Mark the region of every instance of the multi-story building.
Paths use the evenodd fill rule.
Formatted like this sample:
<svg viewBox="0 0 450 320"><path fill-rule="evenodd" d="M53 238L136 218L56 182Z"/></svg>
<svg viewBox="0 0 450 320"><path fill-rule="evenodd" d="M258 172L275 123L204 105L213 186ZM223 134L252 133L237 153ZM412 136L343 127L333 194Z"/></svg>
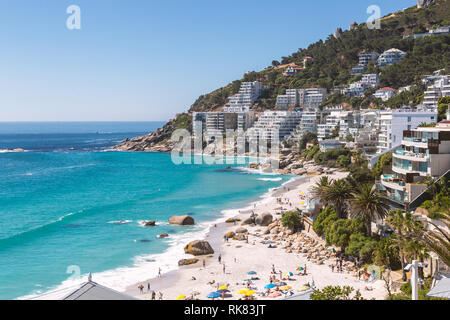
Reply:
<svg viewBox="0 0 450 320"><path fill-rule="evenodd" d="M388 198L397 203L403 205L410 203L420 195L427 187L423 180L427 177L438 178L447 172L450 168L450 116L449 121L445 121L437 124L436 127L420 127L416 129L404 131L401 146L393 152L392 169L393 174L383 174L380 178L379 188L385 192Z"/></svg>
<svg viewBox="0 0 450 320"><path fill-rule="evenodd" d="M303 89L299 92L299 96L300 104L304 109L317 110L322 103L327 99L327 89L323 88L310 88L308 89Z"/></svg>
<svg viewBox="0 0 450 320"><path fill-rule="evenodd" d="M382 101L386 101L395 96L396 95L395 90L395 89L387 87L383 88L382 88L376 91L373 96L382 100Z"/></svg>
<svg viewBox="0 0 450 320"><path fill-rule="evenodd" d="M352 73L355 74L359 74L364 73L367 69L368 65L371 61L375 61L379 58L379 54L375 52L364 52L359 55L359 65L352 68Z"/></svg>
<svg viewBox="0 0 450 320"><path fill-rule="evenodd" d="M240 110L248 111L250 108L256 101L262 92L263 91L263 87L261 83L257 81L252 82L242 82L239 93L236 94L230 97L226 108L230 108L229 110L236 108Z"/></svg>
<svg viewBox="0 0 450 320"><path fill-rule="evenodd" d="M301 118L294 130L292 132L290 138L294 140L300 140L305 132L311 132L317 134L317 129L322 120L322 112L313 110L308 110L302 112Z"/></svg>
<svg viewBox="0 0 450 320"><path fill-rule="evenodd" d="M377 74L364 74L361 80L350 84L349 87L348 87L343 90L342 89L342 94L348 95L354 97L363 97L364 93L367 89L377 87L379 84L379 75Z"/></svg>
<svg viewBox="0 0 450 320"><path fill-rule="evenodd" d="M336 130L339 128L339 120L340 111L331 111L331 113L326 117L325 122L326 123L318 124L317 127L317 136L319 140L323 140L325 138L329 136Z"/></svg>
<svg viewBox="0 0 450 320"><path fill-rule="evenodd" d="M277 138L281 141L291 134L291 133L296 127L300 121L303 113L296 111L266 111L259 115L258 119L255 123L253 127L246 131L248 140L261 139L271 140Z"/></svg>
<svg viewBox="0 0 450 320"><path fill-rule="evenodd" d="M425 91L424 98L424 102L423 100L424 105L431 107L437 107L439 98L450 95L450 75L445 75L447 76L442 76L437 79L434 83L434 84L428 87L427 91Z"/></svg>
<svg viewBox="0 0 450 320"><path fill-rule="evenodd" d="M216 137L223 136L226 132L226 130L236 130L238 123L238 113L213 112L206 112L206 118L205 125L206 123L205 137L210 140L212 137Z"/></svg>
<svg viewBox="0 0 450 320"><path fill-rule="evenodd" d="M324 88L310 88L306 89L287 89L285 95L277 95L276 107L279 109L286 109L299 106L305 109L310 109L315 110L326 100L327 96L327 90Z"/></svg>
<svg viewBox="0 0 450 320"><path fill-rule="evenodd" d="M297 89L286 89L286 94L284 95L279 95L277 96L276 107L279 109L288 109L294 107L299 106L299 90Z"/></svg>
<svg viewBox="0 0 450 320"><path fill-rule="evenodd" d="M293 76L297 74L299 70L300 71L304 69L304 68L295 64L292 64L287 67L283 73L284 76Z"/></svg>
<svg viewBox="0 0 450 320"><path fill-rule="evenodd" d="M380 68L383 68L390 65L400 62L406 55L406 53L398 49L394 48L392 48L382 53L379 57L377 61Z"/></svg>
<svg viewBox="0 0 450 320"><path fill-rule="evenodd" d="M377 153L382 153L400 145L404 130L412 130L422 123L431 123L437 121L437 109L417 108L419 109L405 109L385 110L380 112L377 125L378 129L378 144Z"/></svg>

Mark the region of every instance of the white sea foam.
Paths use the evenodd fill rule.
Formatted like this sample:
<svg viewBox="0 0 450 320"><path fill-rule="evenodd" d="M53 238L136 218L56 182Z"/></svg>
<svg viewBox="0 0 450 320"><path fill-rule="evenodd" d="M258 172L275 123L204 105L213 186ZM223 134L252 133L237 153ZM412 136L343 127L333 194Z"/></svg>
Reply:
<svg viewBox="0 0 450 320"><path fill-rule="evenodd" d="M183 248L189 241L205 239L213 226L239 214L242 211L252 210L254 202L246 206L238 209L226 209L221 211L221 216L213 221L203 222L193 226L194 231L181 234L174 234L163 240L168 242L169 248L162 253L136 256L131 267L122 267L93 274L92 276L93 280L101 284L119 291L125 291L129 286L145 280L157 277L159 267L165 273L178 270L178 262L179 260L191 257L191 255L185 254ZM59 285L51 289L51 291L63 291L87 281L88 274L84 273L80 278L74 279L70 277ZM259 202L263 202L270 201L274 190L279 188L272 188L261 196ZM17 299L29 299L43 293L41 290L36 290L29 295ZM294 178L282 184L282 186L297 179ZM143 220L139 220L139 225L143 226ZM155 224L169 224L166 222L158 222ZM273 181L281 181L281 179Z"/></svg>
<svg viewBox="0 0 450 320"><path fill-rule="evenodd" d="M277 182L275 181L280 181L283 179L280 177L278 178L260 178L257 180L266 181L270 181Z"/></svg>
<svg viewBox="0 0 450 320"><path fill-rule="evenodd" d="M106 223L113 224L125 224L133 222L133 220L120 220L116 221L110 221Z"/></svg>

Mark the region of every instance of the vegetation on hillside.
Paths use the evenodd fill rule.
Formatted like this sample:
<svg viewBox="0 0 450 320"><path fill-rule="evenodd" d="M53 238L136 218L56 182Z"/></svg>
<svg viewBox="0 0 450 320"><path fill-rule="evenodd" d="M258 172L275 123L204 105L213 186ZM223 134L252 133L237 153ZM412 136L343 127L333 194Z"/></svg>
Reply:
<svg viewBox="0 0 450 320"><path fill-rule="evenodd" d="M287 88L322 87L329 89L338 86L344 86L358 79L351 74L351 67L358 63L358 55L364 51L375 51L380 53L391 48L397 48L409 53L400 63L389 66L381 70L374 64L369 65L367 73L381 72L380 82L382 87L387 86L395 88L410 85L417 85L412 91L404 93L399 97L385 103L387 106L398 107L409 101L416 105L421 99L424 91L419 78L442 68L448 73L450 69L450 35L426 37L422 39L415 39L411 38L403 39L403 35L434 28L438 26L447 24L450 19L450 0L441 0L435 4L425 8L418 9L414 7L388 15L382 19L380 30L369 30L365 24L359 25L356 29L343 32L337 40L331 34L325 41L321 40L288 56L281 58L281 62L274 60L271 65L262 71L246 73L241 80L237 80L224 87L205 95L200 96L191 107L191 111L203 111L214 110L225 105L229 96L238 92L241 81L261 81L267 88L257 104L256 108L260 110L271 109L275 108L275 102L277 94L284 94ZM334 104L346 102L355 108L375 106L382 102L370 96L372 92L368 92L365 98L349 98L338 94L332 95L325 104ZM303 66L303 60L307 55L313 58L309 66L292 77L282 76L284 68L279 68L279 64L295 63Z"/></svg>

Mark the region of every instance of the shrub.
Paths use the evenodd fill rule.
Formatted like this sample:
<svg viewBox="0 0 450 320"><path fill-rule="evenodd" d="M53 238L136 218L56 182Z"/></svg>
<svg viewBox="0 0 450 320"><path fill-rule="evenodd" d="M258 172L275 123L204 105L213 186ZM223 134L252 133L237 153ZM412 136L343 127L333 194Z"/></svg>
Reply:
<svg viewBox="0 0 450 320"><path fill-rule="evenodd" d="M289 228L294 229L300 226L301 224L301 219L298 213L299 212L292 211L288 211L283 214L281 220L282 225Z"/></svg>
<svg viewBox="0 0 450 320"><path fill-rule="evenodd" d="M338 218L337 214L333 208L328 206L322 210L317 217L313 224L313 229L318 235L322 236L324 233L326 228L333 222Z"/></svg>

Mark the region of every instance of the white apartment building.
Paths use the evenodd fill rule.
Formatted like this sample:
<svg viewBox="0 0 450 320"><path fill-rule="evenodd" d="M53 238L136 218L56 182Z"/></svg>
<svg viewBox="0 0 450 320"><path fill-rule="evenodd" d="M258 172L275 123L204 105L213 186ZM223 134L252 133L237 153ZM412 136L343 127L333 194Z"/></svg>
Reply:
<svg viewBox="0 0 450 320"><path fill-rule="evenodd" d="M380 111L377 126L379 131L378 136L378 144L377 153L382 153L400 145L404 130L411 130L416 128L419 124L437 122L437 109L417 108L419 109L400 109Z"/></svg>
<svg viewBox="0 0 450 320"><path fill-rule="evenodd" d="M311 109L313 110L318 109L321 104L326 100L327 96L327 90L324 88L308 88L306 89L287 89L285 95L278 95L277 98L276 107L279 109L286 109L294 107L301 107L304 109Z"/></svg>
<svg viewBox="0 0 450 320"><path fill-rule="evenodd" d="M382 88L376 91L373 96L382 100L382 101L386 101L395 96L396 95L395 90L395 89L387 87L383 88Z"/></svg>
<svg viewBox="0 0 450 320"><path fill-rule="evenodd" d="M300 104L303 108L304 109L317 110L322 103L327 99L327 89L323 88L310 88L306 89L301 89L299 92L299 100Z"/></svg>
<svg viewBox="0 0 450 320"><path fill-rule="evenodd" d="M291 133L296 127L300 121L302 116L302 112L292 111L265 111L260 115L258 119L255 123L253 127L247 130L247 137L249 140L262 139L271 140L277 138L281 141L291 134Z"/></svg>
<svg viewBox="0 0 450 320"><path fill-rule="evenodd" d="M340 111L331 111L331 113L326 117L325 122L325 123L317 125L317 136L319 140L323 140L325 137L329 136L339 127L339 123L340 119L339 120Z"/></svg>
<svg viewBox="0 0 450 320"><path fill-rule="evenodd" d="M240 110L244 109L246 113L250 108L256 101L261 94L263 90L263 85L257 81L252 82L243 82L238 93L230 97L226 108L232 108L229 110L234 110L235 107Z"/></svg>
<svg viewBox="0 0 450 320"><path fill-rule="evenodd" d="M290 135L293 140L300 140L305 132L311 132L317 134L317 129L322 120L322 113L319 111L309 110L311 111L303 111L301 118L297 125Z"/></svg>
<svg viewBox="0 0 450 320"><path fill-rule="evenodd" d="M426 177L430 177L437 178L446 173L450 168L450 121L444 121L436 125L436 127L420 127L416 129L404 131L401 146L393 152L392 174L383 174L380 179L381 185L380 189L384 191L389 198L394 201L401 204L410 203L428 187L423 182Z"/></svg>
<svg viewBox="0 0 450 320"><path fill-rule="evenodd" d="M355 74L359 74L364 73L367 69L368 64L372 61L376 61L378 59L379 55L378 53L374 52L364 52L359 55L359 65L352 68L352 73Z"/></svg>
<svg viewBox="0 0 450 320"><path fill-rule="evenodd" d="M427 91L425 91L423 104L430 107L437 107L439 98L446 96L450 96L450 75L445 75L447 76L442 76L437 79L434 83L434 84L428 87Z"/></svg>
<svg viewBox="0 0 450 320"><path fill-rule="evenodd" d="M299 106L299 90L297 89L286 89L286 94L284 95L278 95L277 98L276 104L276 108L281 109L288 109L294 107Z"/></svg>
<svg viewBox="0 0 450 320"><path fill-rule="evenodd" d="M343 94L348 95L354 97L363 97L364 93L367 89L377 87L379 84L379 75L377 74L364 74L361 80L350 84L349 87L348 87L341 91L342 93Z"/></svg>
<svg viewBox="0 0 450 320"><path fill-rule="evenodd" d="M383 68L392 64L394 64L400 62L406 55L406 53L398 49L394 48L392 48L382 53L379 57L377 61L380 68Z"/></svg>

